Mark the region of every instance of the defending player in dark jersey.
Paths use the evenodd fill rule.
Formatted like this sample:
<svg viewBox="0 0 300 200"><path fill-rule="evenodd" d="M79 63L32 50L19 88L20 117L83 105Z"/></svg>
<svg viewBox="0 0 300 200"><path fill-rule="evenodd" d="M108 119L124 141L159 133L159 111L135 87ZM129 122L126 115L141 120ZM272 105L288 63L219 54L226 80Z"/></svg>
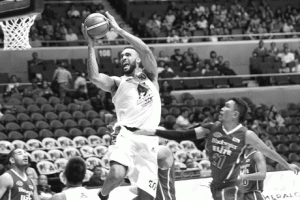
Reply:
<svg viewBox="0 0 300 200"><path fill-rule="evenodd" d="M228 131L223 127L221 122L218 122L204 126L209 129L212 134L208 134L205 147L206 149L207 155L209 155L209 160L211 163L212 176L213 180L211 184L211 188L212 194L214 199L222 199L222 196L228 196L233 193L237 199L241 199L242 192L239 189L239 183L237 180L238 175L240 174L240 170L239 165L241 160L241 156L245 149L246 145L245 136L247 129L240 124L233 129Z"/></svg>
<svg viewBox="0 0 300 200"><path fill-rule="evenodd" d="M158 172L158 179L159 179L158 183L156 196L155 200L176 200L175 187L175 170L174 159L173 155L171 151L168 147L164 146L159 146L158 159L158 167L159 165Z"/></svg>
<svg viewBox="0 0 300 200"><path fill-rule="evenodd" d="M156 193L156 198L151 198L151 200L176 200L175 187L175 169L173 153L171 151L168 147L160 145L159 147L158 154L158 181ZM138 197L133 200L142 199L150 199L148 194L142 190L140 190L138 194Z"/></svg>
<svg viewBox="0 0 300 200"><path fill-rule="evenodd" d="M8 155L8 160L11 166L11 169L4 173L0 178L0 199L3 200L39 200L39 198L36 190L36 186L34 185L33 181L28 178L25 171L28 166L28 153L22 149L13 149Z"/></svg>
<svg viewBox="0 0 300 200"><path fill-rule="evenodd" d="M212 176L213 180L211 184L211 189L213 197L216 200L242 199L242 193L240 190L240 182L238 179L240 167L241 157L246 147L246 144L249 144L267 156L283 165L288 169L298 173L300 168L294 164L288 164L279 154L272 150L264 144L253 131L248 130L240 124L245 120L247 113L247 103L238 98L233 98L226 102L224 107L221 109L218 122L201 126L190 130L179 131L157 130L148 130L136 131L135 134L150 135L148 136L154 135L173 140L193 140L206 138L206 148L209 159L212 165Z"/></svg>
<svg viewBox="0 0 300 200"><path fill-rule="evenodd" d="M173 164L171 168L165 169L163 169L159 168L158 173L159 180L158 182L156 198L154 199L159 200L176 200L175 191L175 165Z"/></svg>
<svg viewBox="0 0 300 200"><path fill-rule="evenodd" d="M241 168L241 173L240 178L242 179L244 196L244 200L264 200L264 198L262 194L263 188L263 182L266 176L267 167L266 166L266 162L264 157L262 153L256 150L249 145L248 145L245 152L244 157L242 161Z"/></svg>

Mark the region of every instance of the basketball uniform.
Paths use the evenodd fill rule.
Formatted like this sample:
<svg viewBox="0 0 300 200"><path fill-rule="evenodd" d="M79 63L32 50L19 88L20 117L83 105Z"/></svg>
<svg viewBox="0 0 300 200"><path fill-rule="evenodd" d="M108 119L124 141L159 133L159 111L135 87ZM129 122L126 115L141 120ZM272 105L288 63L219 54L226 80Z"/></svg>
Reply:
<svg viewBox="0 0 300 200"><path fill-rule="evenodd" d="M13 180L13 184L12 188L6 191L1 199L2 200L31 200L33 199L34 189L34 185L32 181L26 175L26 178L24 179L12 169L11 169L6 172L7 173L11 176Z"/></svg>
<svg viewBox="0 0 300 200"><path fill-rule="evenodd" d="M96 193L88 191L86 188L82 187L71 187L73 188L68 188L61 192L65 194L66 200L100 200L100 199Z"/></svg>
<svg viewBox="0 0 300 200"><path fill-rule="evenodd" d="M158 169L158 174L159 180L157 190L156 200L176 200L175 191L175 167L174 162L172 166L172 167L168 169Z"/></svg>
<svg viewBox="0 0 300 200"><path fill-rule="evenodd" d="M263 180L255 180L257 181L251 180L243 180L242 183L243 181L244 200L264 200L264 198L261 192L263 191ZM252 148L249 152L247 156L245 153L241 166L241 173L246 174L250 174L258 172L256 164L254 159L253 158L257 150L256 150Z"/></svg>
<svg viewBox="0 0 300 200"><path fill-rule="evenodd" d="M211 184L211 189L212 195L214 200L235 200L242 199L243 192L240 189L240 182L237 178L240 173L240 167L241 157L246 147L245 142L245 134L247 130L244 126L240 125L228 132L222 126L221 122L216 122L213 124L209 124L203 125L204 128L208 128L211 131L206 140L206 151L208 156L211 163L212 176L213 180Z"/></svg>
<svg viewBox="0 0 300 200"><path fill-rule="evenodd" d="M121 77L121 82L112 100L115 106L117 117L117 122L115 126L115 135L117 135L115 145L108 154L109 159L128 167L127 175L131 183L155 197L158 179L157 175L158 169L157 163L158 141L158 137L152 137L132 134L132 131L138 129L152 129L157 128L160 122L161 110L161 104L159 92L152 82L147 77L144 73L141 73L134 77L129 77L125 76Z"/></svg>

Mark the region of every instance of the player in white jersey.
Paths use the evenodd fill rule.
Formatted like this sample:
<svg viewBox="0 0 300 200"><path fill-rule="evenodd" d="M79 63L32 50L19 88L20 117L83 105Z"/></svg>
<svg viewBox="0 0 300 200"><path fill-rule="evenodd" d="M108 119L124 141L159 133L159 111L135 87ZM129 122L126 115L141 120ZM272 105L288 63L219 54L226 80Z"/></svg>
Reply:
<svg viewBox="0 0 300 200"><path fill-rule="evenodd" d="M86 28L82 24L82 30L88 43L88 66L87 70L90 81L103 90L111 93L115 107L117 116L117 122L115 126L116 142L109 154L110 166L110 171L105 181L102 189L99 195L102 200L107 199L109 194L114 188L118 187L126 176L130 179L131 184L135 185L143 195L138 195L138 199L146 200L156 196L156 190L158 179L157 173L158 173L157 159L162 160L163 158L158 156L158 139L145 136L140 137L131 132L141 128L149 128L158 127L160 122L161 110L161 105L158 82L157 64L154 55L148 46L140 39L120 28L113 16L106 12L111 28L129 42L132 46L124 49L121 53L121 63L125 75L121 77L109 76L98 72L98 66L96 60L93 39L88 36ZM166 156L166 154L159 154L159 155ZM147 198L144 194L148 194Z"/></svg>
<svg viewBox="0 0 300 200"><path fill-rule="evenodd" d="M82 183L85 176L86 170L86 164L84 160L80 157L72 157L68 162L65 169L64 174L67 180L66 187L63 191L54 195L49 199L52 200L98 200L100 199L97 194L89 191L86 188L82 187Z"/></svg>

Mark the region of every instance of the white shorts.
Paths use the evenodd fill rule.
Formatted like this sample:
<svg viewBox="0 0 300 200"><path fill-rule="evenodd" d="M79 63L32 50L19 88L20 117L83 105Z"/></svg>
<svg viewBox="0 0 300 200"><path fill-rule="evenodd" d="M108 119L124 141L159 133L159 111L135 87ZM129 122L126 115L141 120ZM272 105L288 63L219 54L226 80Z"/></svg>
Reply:
<svg viewBox="0 0 300 200"><path fill-rule="evenodd" d="M131 132L124 127L121 127L120 132L117 136L115 145L111 148L108 153L108 157L110 161L115 161L123 165L128 167L126 176L128 177L132 184L148 193L155 198L158 179L158 166L157 162L158 144L158 137L136 135Z"/></svg>

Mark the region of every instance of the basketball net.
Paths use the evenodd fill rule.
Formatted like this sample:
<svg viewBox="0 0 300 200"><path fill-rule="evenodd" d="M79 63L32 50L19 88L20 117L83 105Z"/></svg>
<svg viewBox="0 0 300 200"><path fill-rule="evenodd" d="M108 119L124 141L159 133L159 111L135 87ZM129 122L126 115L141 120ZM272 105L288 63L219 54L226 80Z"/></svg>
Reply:
<svg viewBox="0 0 300 200"><path fill-rule="evenodd" d="M1 25L4 35L4 50L21 50L30 49L31 47L29 43L29 36L30 28L33 24L37 15L32 15L28 16L23 16L18 18L14 18L3 21L0 22L0 27Z"/></svg>

